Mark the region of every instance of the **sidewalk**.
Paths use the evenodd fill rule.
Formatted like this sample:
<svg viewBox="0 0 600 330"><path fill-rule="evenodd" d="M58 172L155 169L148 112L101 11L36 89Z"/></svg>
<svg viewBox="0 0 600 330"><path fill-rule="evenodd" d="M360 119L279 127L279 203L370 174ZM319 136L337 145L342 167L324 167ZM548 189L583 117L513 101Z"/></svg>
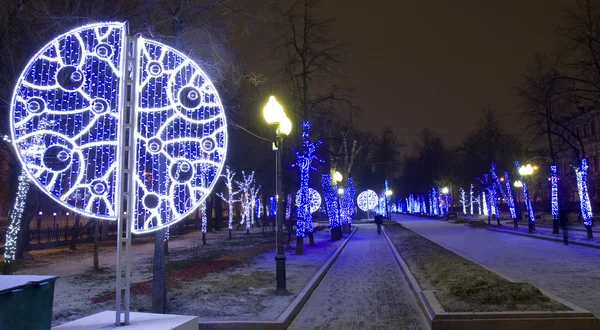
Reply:
<svg viewBox="0 0 600 330"><path fill-rule="evenodd" d="M523 225L519 224L519 228L515 229L513 227L512 222L499 225L486 225L487 229L501 232L511 234L558 242L563 242L562 230L560 230L559 234L552 234L552 227L544 225L536 225L535 232L533 233L528 233L527 224ZM569 229L568 236L569 244L586 246L600 249L600 232L593 230L594 238L590 239L587 238L587 234L584 230L574 229L573 230Z"/></svg>
<svg viewBox="0 0 600 330"><path fill-rule="evenodd" d="M375 224L359 224L357 231L317 288L288 328L293 330L298 329L402 329L421 330L429 329L428 325L384 237L377 234Z"/></svg>

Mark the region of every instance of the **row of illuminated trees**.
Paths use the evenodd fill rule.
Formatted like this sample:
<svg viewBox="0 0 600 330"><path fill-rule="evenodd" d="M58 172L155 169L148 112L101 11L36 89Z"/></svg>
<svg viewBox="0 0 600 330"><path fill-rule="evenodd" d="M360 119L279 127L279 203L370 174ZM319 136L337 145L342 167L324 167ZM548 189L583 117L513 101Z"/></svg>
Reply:
<svg viewBox="0 0 600 330"><path fill-rule="evenodd" d="M514 222L514 227L518 229L518 221L521 217L518 211L518 190L522 190L523 204L527 215L528 229L530 233L535 231L536 216L529 189L530 178L540 167L529 164L521 165L516 161L514 161L518 175L516 179L512 182L507 169L501 178L496 173L496 165L492 163L489 171L476 179L479 183L476 189L472 183L468 193L460 186L458 196L463 214L488 216L488 224L492 218L496 219L499 226L501 212L500 201L504 201L510 218ZM439 217L449 216L452 197L448 188L441 188L432 187L428 194L411 194L397 206L398 210L414 214L424 214ZM587 161L584 157L581 161L581 166L575 170L577 185L581 220L586 229L588 238L592 238L593 217L588 188L588 168ZM558 189L559 178L556 164L550 165L549 188L547 192L554 233L558 233L560 207Z"/></svg>

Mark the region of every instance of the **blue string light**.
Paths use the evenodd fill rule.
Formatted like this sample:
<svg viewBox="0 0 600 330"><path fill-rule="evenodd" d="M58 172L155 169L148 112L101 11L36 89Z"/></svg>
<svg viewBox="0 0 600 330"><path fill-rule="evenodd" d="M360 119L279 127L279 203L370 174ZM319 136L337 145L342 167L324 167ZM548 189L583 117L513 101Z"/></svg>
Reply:
<svg viewBox="0 0 600 330"><path fill-rule="evenodd" d="M578 189L580 200L581 213L583 221L585 226L593 226L593 216L592 211L587 185L587 178L588 168L587 159L583 158L580 161L580 167L576 170L576 174Z"/></svg>
<svg viewBox="0 0 600 330"><path fill-rule="evenodd" d="M307 121L303 121L301 125L303 130L302 135L302 151L297 151L293 149L296 153L297 161L291 166L299 168L300 172L300 188L298 192L299 202L297 198L298 208L298 214L296 226L296 237L305 237L307 230L309 233L313 232L312 217L312 212L310 211L311 201L310 191L308 186L310 177L310 170L318 171L316 167L312 164L315 160L321 163L325 161L316 155L316 150L318 146L322 144L322 141L311 142L309 138L309 131L312 125Z"/></svg>
<svg viewBox="0 0 600 330"><path fill-rule="evenodd" d="M551 215L553 220L557 220L558 218L559 211L558 198L558 188L557 171L557 167L554 163L550 167L551 174L550 178L551 190Z"/></svg>
<svg viewBox="0 0 600 330"><path fill-rule="evenodd" d="M338 201L337 192L332 185L331 179L331 175L327 174L323 174L321 180L321 181L325 203L326 203L326 210L329 222L330 227L333 229L341 226L341 224L338 212Z"/></svg>

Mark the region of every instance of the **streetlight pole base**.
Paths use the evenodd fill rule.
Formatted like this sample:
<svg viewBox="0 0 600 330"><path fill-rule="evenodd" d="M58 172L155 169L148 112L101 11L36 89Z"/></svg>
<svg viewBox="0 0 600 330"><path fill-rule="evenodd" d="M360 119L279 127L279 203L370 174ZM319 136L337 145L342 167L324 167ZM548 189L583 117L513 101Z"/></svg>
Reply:
<svg viewBox="0 0 600 330"><path fill-rule="evenodd" d="M278 254L275 256L276 266L276 280L277 284L276 291L276 295L285 295L289 294L286 288L286 268L285 264L286 262L286 258L284 254Z"/></svg>

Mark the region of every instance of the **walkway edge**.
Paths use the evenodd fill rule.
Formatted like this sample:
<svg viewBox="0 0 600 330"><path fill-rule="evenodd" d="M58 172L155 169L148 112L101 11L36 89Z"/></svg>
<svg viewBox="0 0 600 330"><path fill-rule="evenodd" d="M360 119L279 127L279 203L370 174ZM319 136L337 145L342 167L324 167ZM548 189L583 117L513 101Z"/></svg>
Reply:
<svg viewBox="0 0 600 330"><path fill-rule="evenodd" d="M432 323L435 313L432 306L430 305L428 300L424 298L424 293L417 281L414 277L410 270L408 266L402 258L385 230L385 226L382 226L383 232L387 242L391 250L393 255L406 279L414 295L418 302L420 307L425 315L427 321L430 327L432 327Z"/></svg>
<svg viewBox="0 0 600 330"><path fill-rule="evenodd" d="M199 321L199 329L220 330L283 330L288 327L317 287L339 256L358 229L356 225L354 229L323 265L298 294L296 297L278 318L274 321L254 321L250 320L246 321Z"/></svg>
<svg viewBox="0 0 600 330"><path fill-rule="evenodd" d="M432 291L422 290L420 286L384 229L384 234L396 260L409 283L411 289L417 298L431 329L471 329L490 328L493 324L499 325L499 329L511 328L520 329L522 325L526 325L530 329L543 329L548 325L543 322L550 322L547 324L561 324L564 329L581 329L589 327L591 329L599 329L600 321L589 311L574 304L538 288L546 296L568 307L571 311L548 312L544 311L520 312L490 312L460 313L444 312L439 302ZM458 252L403 226L406 229L458 255L511 282L517 282L481 264Z"/></svg>
<svg viewBox="0 0 600 330"><path fill-rule="evenodd" d="M515 235L527 237L544 240L558 242L563 243L563 240L559 238L539 236L540 235L533 235L526 233L515 232L508 230L499 229L490 227L487 224L485 227L487 230L505 233ZM593 248L600 249L600 245L596 244L589 243L576 241L569 241L569 244L583 246Z"/></svg>

